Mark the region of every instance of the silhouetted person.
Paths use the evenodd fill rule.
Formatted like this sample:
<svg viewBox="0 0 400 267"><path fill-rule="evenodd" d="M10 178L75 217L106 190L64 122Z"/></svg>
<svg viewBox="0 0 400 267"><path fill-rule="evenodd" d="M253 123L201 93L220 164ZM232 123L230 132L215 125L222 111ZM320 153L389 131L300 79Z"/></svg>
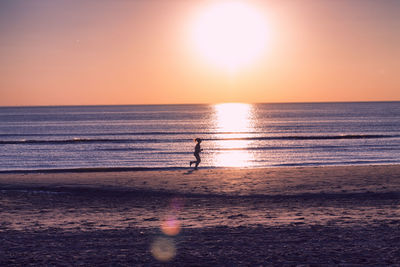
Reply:
<svg viewBox="0 0 400 267"><path fill-rule="evenodd" d="M201 161L200 155L199 155L202 150L200 147L200 143L202 142L201 138L196 138L194 141L198 142L197 143L195 147L194 156L196 157L196 161L190 161L190 167L194 162L195 164L195 168L193 169L197 170L198 168L198 166Z"/></svg>

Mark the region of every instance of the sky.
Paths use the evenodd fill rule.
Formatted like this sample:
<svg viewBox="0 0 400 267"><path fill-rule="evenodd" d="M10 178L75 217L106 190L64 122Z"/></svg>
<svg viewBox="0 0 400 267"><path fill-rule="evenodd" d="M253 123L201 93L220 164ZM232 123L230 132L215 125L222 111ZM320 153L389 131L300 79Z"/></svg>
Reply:
<svg viewBox="0 0 400 267"><path fill-rule="evenodd" d="M104 105L127 104L169 104L243 102L248 103L291 102L362 101L400 101L400 1L394 0L296 0L290 1L266 0L262 1L150 0L83 0L79 1L61 0L1 0L0 8L0 106L43 105ZM242 10L251 10L246 15Z"/></svg>

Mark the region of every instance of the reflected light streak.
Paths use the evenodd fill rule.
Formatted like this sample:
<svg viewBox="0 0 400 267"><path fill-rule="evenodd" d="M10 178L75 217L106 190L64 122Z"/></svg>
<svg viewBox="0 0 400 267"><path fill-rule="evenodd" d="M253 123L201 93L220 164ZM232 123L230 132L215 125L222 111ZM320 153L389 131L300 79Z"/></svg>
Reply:
<svg viewBox="0 0 400 267"><path fill-rule="evenodd" d="M216 119L215 119L218 132L246 132L252 129L252 106L248 104L238 103L226 103L222 104L218 104L214 106Z"/></svg>
<svg viewBox="0 0 400 267"><path fill-rule="evenodd" d="M223 104L218 104L214 106L215 112L215 127L218 132L230 133L228 134L232 137L238 138L246 136L245 132L253 132L254 125L253 108L251 104L235 103L225 103ZM250 161L253 160L253 155L245 149L251 145L252 141L246 140L218 140L214 145L217 150L223 150L220 152L215 154L213 159L215 166L234 167L244 167L249 166ZM226 134L224 137L229 138Z"/></svg>

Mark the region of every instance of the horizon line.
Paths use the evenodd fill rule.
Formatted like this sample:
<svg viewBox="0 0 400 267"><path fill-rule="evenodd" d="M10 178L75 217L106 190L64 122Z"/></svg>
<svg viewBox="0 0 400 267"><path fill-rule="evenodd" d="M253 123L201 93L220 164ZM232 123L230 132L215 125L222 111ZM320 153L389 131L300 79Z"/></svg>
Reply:
<svg viewBox="0 0 400 267"><path fill-rule="evenodd" d="M277 102L256 102L250 103L252 102L229 101L225 102L205 103L171 103L165 104L167 103L159 104L154 103L152 104L63 104L59 105L55 104L54 105L50 104L28 105L0 105L0 108L26 107L93 107L116 106L174 106L183 105L181 106L188 105L213 105L234 103L251 104L257 105L258 104L301 104L324 103L389 103L400 102L400 98L399 100L368 100L346 101L299 101Z"/></svg>

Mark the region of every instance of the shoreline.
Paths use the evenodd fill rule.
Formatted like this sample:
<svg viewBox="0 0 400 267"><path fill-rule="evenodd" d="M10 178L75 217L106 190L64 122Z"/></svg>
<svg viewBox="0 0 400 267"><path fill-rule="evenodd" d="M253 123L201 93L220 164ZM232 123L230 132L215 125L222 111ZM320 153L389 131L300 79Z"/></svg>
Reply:
<svg viewBox="0 0 400 267"><path fill-rule="evenodd" d="M220 225L238 226L261 225L269 226L288 225L292 223L313 224L324 224L335 223L341 225L365 223L370 224L380 221L391 221L400 216L400 165L382 165L376 166L314 167L247 169L201 169L197 171L178 170L170 171L96 172L70 173L40 173L0 174L0 213L3 213L3 230L57 227L68 229L78 227L90 230L97 229L108 229L129 227L133 225L143 227L158 227L169 212L179 217L183 227L200 227Z"/></svg>
<svg viewBox="0 0 400 267"><path fill-rule="evenodd" d="M360 165L338 166L288 167L254 168L201 168L196 171L191 168L186 168L169 170L161 169L104 169L93 169L60 171L14 172L0 173L0 190L10 189L14 187L61 189L76 188L124 191L132 191L145 190L175 193L216 194L237 196L266 195L282 195L316 193L320 192L327 193L362 193L373 192L377 193L400 192L400 164L392 164L390 165Z"/></svg>
<svg viewBox="0 0 400 267"><path fill-rule="evenodd" d="M0 170L0 175L5 174L22 174L45 173L73 173L116 172L130 172L153 171L186 171L193 170L193 167L73 167L71 168L57 168L41 169L43 168L35 169L26 169L4 170ZM305 164L301 165L291 164L286 164L270 166L260 167L220 167L200 166L198 170L223 170L227 169L240 170L265 169L297 168L313 168L336 167L345 167L378 166L400 166L400 163L375 163L365 162L367 163L347 164L327 164L323 165L313 164Z"/></svg>

